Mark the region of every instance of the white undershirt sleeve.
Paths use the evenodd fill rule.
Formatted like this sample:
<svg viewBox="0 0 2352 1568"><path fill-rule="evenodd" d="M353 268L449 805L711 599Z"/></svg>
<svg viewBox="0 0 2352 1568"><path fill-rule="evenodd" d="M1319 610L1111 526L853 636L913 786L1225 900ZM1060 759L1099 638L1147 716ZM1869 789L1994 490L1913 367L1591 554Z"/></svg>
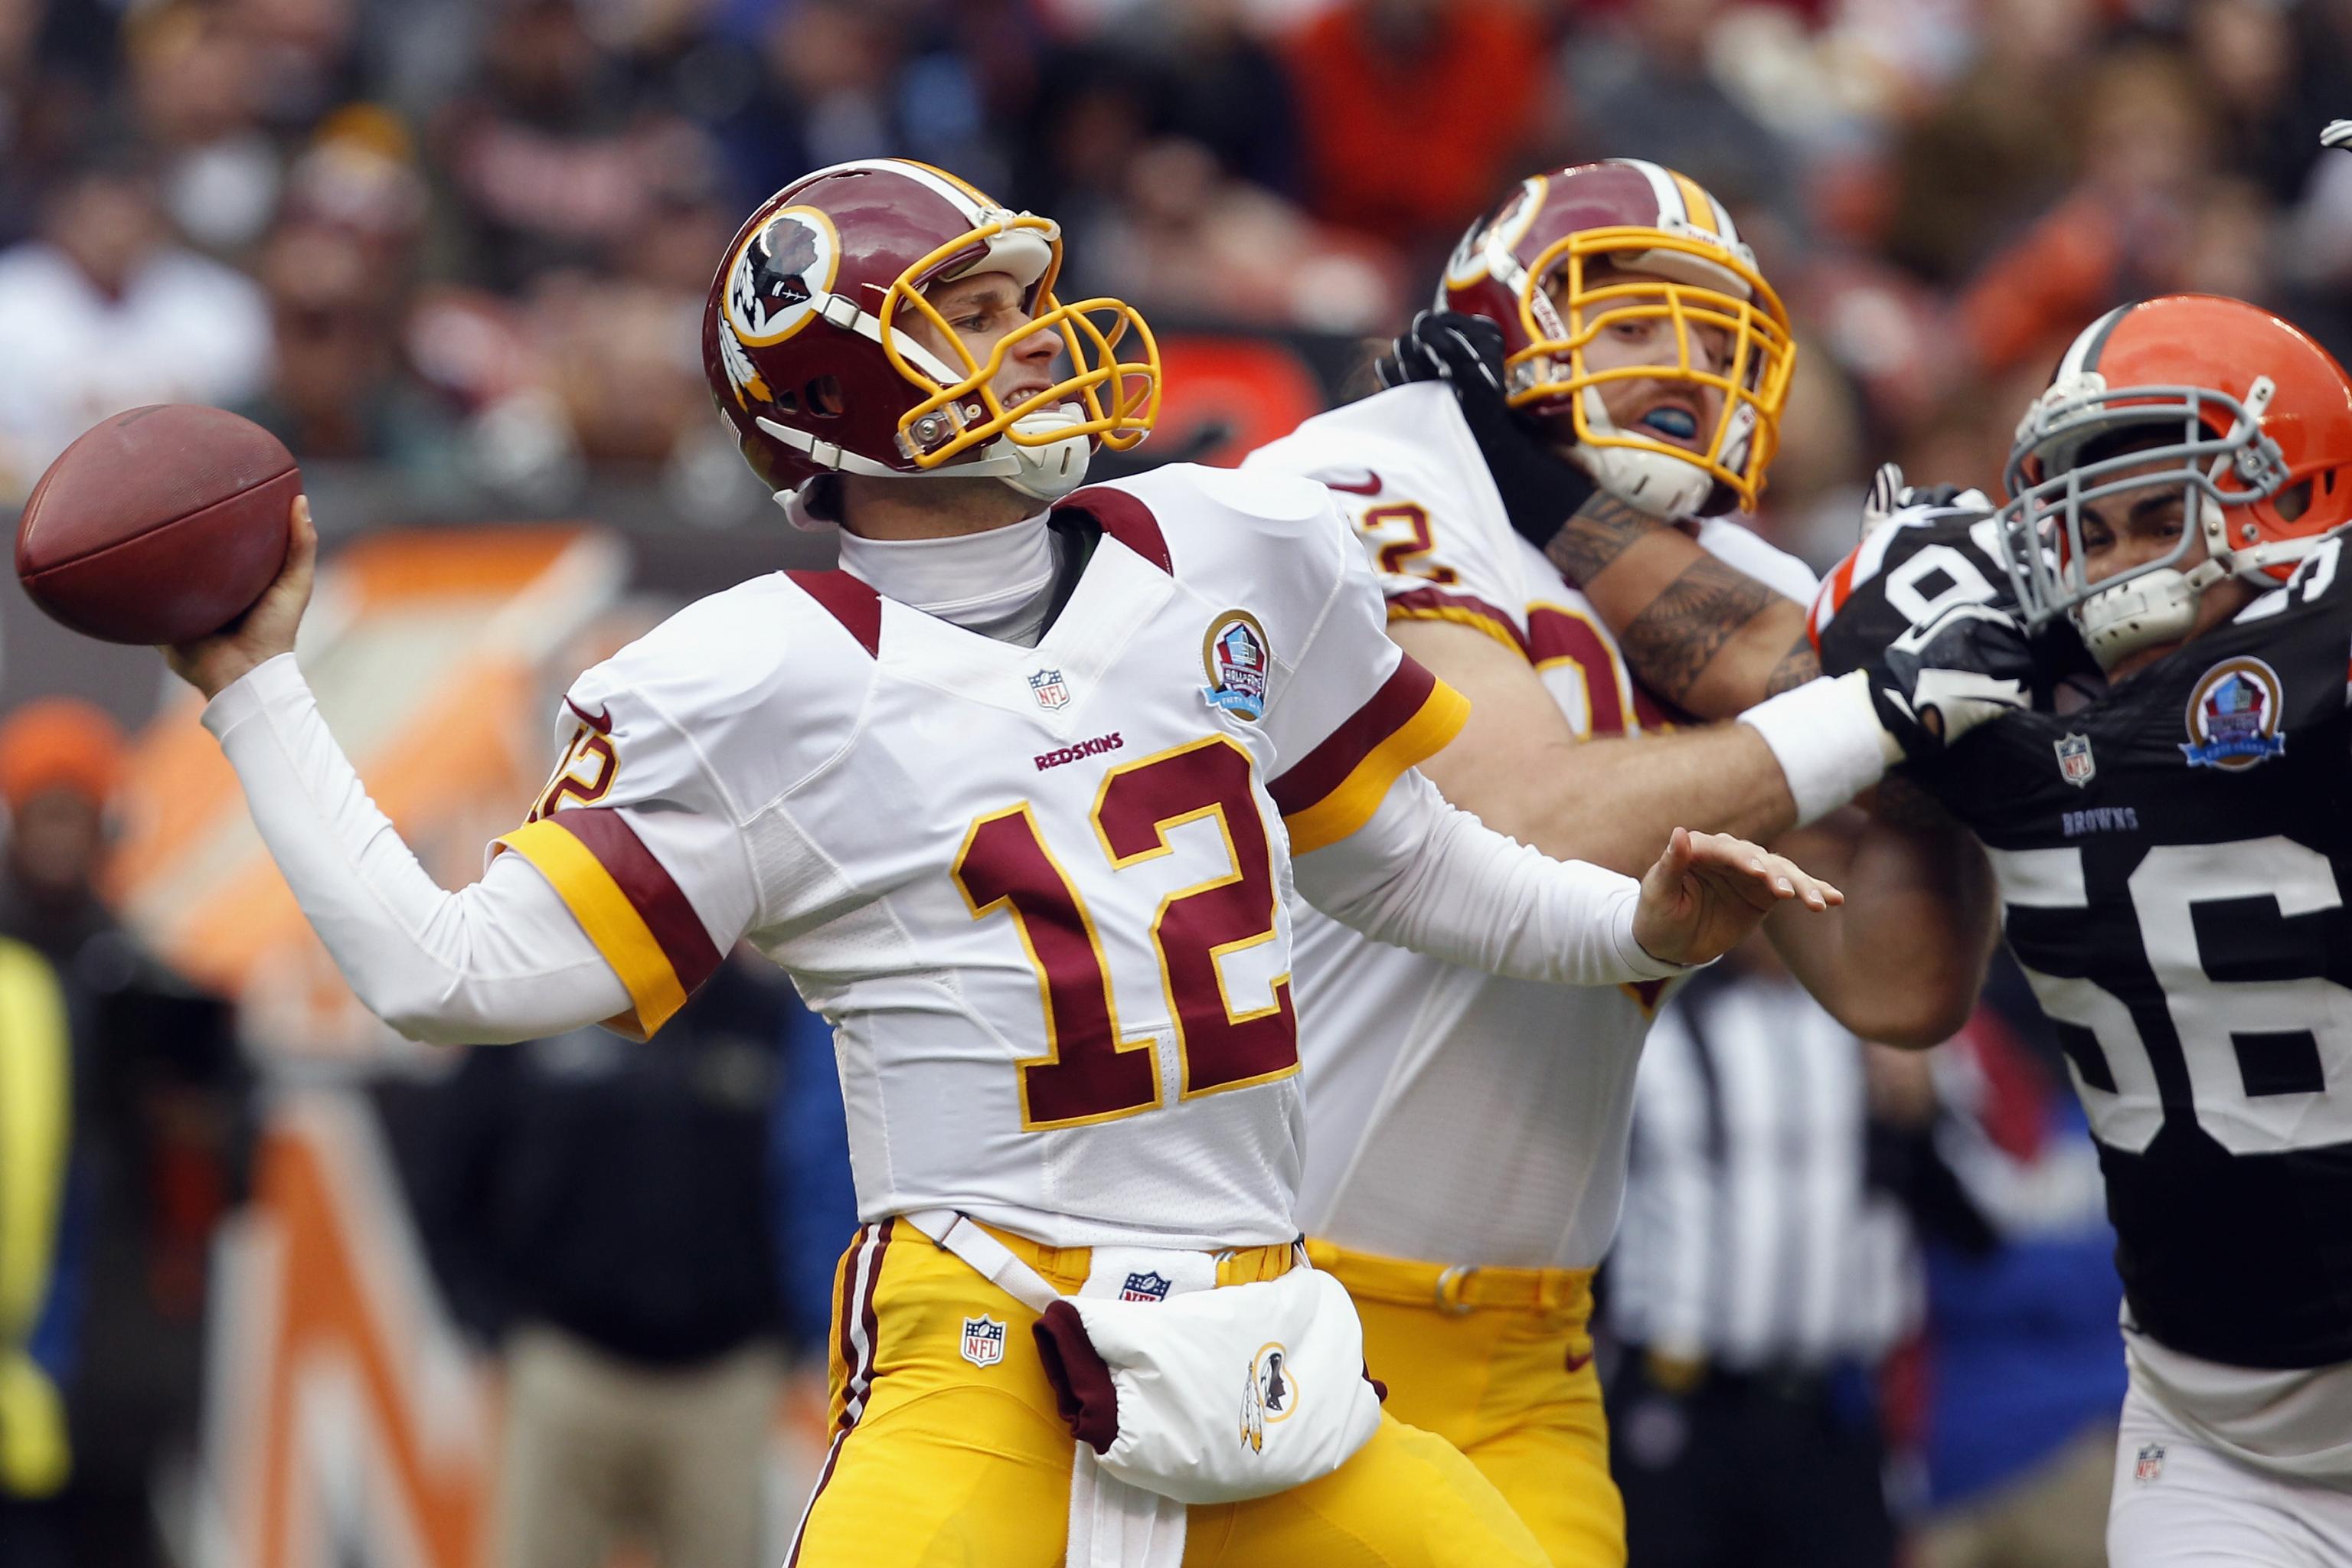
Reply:
<svg viewBox="0 0 2352 1568"><path fill-rule="evenodd" d="M1652 958L1635 941L1632 925L1640 886L1632 878L1581 861L1557 861L1488 828L1473 815L1451 805L1417 769L1399 775L1370 818L1352 834L1294 859L1295 887L1315 907L1369 937L1502 976L1561 984L1602 984L1664 978L1685 973L1688 967Z"/></svg>
<svg viewBox="0 0 2352 1568"><path fill-rule="evenodd" d="M502 1043L540 1037L626 1014L632 998L548 880L518 853L499 856L481 880L456 894L438 887L371 799L320 716L290 653L267 661L216 695L203 715L241 780L256 826L306 915L363 1005L404 1035L433 1043Z"/></svg>

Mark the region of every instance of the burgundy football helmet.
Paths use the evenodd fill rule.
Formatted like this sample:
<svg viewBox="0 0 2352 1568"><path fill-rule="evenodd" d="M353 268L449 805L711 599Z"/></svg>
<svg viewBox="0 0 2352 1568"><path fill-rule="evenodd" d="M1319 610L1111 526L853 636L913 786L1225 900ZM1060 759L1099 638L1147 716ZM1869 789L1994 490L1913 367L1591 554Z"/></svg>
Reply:
<svg viewBox="0 0 2352 1568"><path fill-rule="evenodd" d="M756 210L730 244L707 300L702 334L706 379L747 460L792 510L791 495L821 475L995 477L1038 499L1054 500L1080 485L1094 445L1127 449L1150 430L1160 398L1160 363L1150 330L1131 307L1108 297L1062 304L1052 292L1063 255L1059 227L1049 219L1008 210L952 174L907 159L872 159L837 164L792 182ZM936 284L988 270L1008 273L1023 289L1033 325L1001 341L984 363L976 359L923 293ZM1009 350L1038 330L1058 332L1069 357L1067 375L1007 408L990 385ZM910 313L954 353L952 363L908 331ZM1131 327L1136 359L1116 357Z"/></svg>
<svg viewBox="0 0 2352 1568"><path fill-rule="evenodd" d="M1754 509L1774 448L1795 354L1789 317L1722 205L1686 175L1646 161L1614 159L1567 167L1525 180L1496 210L1472 226L1454 251L1437 292L1437 307L1492 319L1506 336L1506 385L1513 406L1564 420L1584 463L1605 489L1659 516L1693 516ZM1702 453L1616 426L1597 391L1603 382L1629 379L1679 381L1720 391L1723 411ZM1599 369L1587 365L1586 349L1613 321L1647 318L1673 321L1681 363ZM1690 328L1721 328L1729 339L1726 362L1717 371L1693 363Z"/></svg>

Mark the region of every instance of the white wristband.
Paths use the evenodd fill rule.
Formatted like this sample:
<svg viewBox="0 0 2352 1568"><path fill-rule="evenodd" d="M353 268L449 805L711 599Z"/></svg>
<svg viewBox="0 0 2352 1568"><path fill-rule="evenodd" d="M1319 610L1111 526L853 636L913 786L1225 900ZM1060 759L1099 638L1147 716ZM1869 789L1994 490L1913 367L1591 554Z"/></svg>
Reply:
<svg viewBox="0 0 2352 1568"><path fill-rule="evenodd" d="M1864 673L1857 670L1837 678L1817 679L1742 712L1738 721L1756 729L1778 760L1797 807L1797 826L1806 826L1849 802L1856 795L1878 782L1888 766L1902 760L1902 750L1877 720Z"/></svg>

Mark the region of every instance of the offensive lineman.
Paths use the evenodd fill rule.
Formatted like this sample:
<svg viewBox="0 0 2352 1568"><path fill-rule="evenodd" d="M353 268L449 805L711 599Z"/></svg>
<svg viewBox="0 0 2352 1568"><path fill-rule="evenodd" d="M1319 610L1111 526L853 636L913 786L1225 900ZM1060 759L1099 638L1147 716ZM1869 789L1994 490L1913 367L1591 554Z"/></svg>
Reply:
<svg viewBox="0 0 2352 1568"><path fill-rule="evenodd" d="M2120 307L2083 331L2020 426L2000 513L1940 508L1906 514L1869 535L1825 584L1812 616L1824 665L1867 668L1885 705L1928 714L1951 743L1906 769L1990 850L2010 942L2060 1036L2099 1148L2125 1289L2123 1332L2129 1371L2109 1521L2108 1554L2117 1568L2235 1563L2305 1568L2352 1562L2352 931L2343 900L2352 847L2347 772L2352 578L2341 557L2352 504L2352 383L2322 348L2278 317L2235 300L2183 295Z"/></svg>
<svg viewBox="0 0 2352 1568"><path fill-rule="evenodd" d="M1991 936L1979 857L1960 833L1874 826L1838 806L1876 780L1885 748L1859 686L1817 682L1803 631L1811 574L1723 515L1762 487L1794 352L1786 316L1723 207L1686 176L1639 160L1609 160L1531 177L1463 237L1428 314L1398 343L1385 392L1317 417L1249 458L1244 470L1303 473L1331 487L1379 571L1393 639L1474 702L1465 731L1423 766L1453 801L1545 853L1638 868L1683 818L1778 842L1804 864L1835 864L1852 903L1808 931L1766 922L1799 976L1857 1034L1926 1046L1948 1037L1972 1006ZM1309 910L1297 921L1305 1051L1316 1126L1301 1196L1311 1256L1348 1284L1399 1415L1455 1442L1500 1489L1559 1564L1622 1563L1627 1551L1588 1330L1591 1280L1619 1220L1636 1062L1662 986L1561 991L1375 943ZM1665 734L1670 714L1727 720L1788 689L1748 723Z"/></svg>
<svg viewBox="0 0 2352 1568"><path fill-rule="evenodd" d="M572 685L560 722L564 752L540 802L473 889L436 889L370 802L320 721L290 656L316 542L299 501L288 573L235 631L170 652L239 773L265 839L337 963L372 1009L421 1038L512 1040L604 1019L650 1036L739 939L767 951L835 1025L864 1228L844 1260L836 1299L835 1442L793 1551L796 1564L1058 1563L1071 1510L1074 1445L1027 1330L1035 1317L906 1216L957 1210L1066 1292L1117 1257L1133 1290L1180 1275L1233 1286L1288 1272L1301 1129L1286 898L1292 888L1372 935L1556 983L1654 982L1723 950L1780 897L1826 909L1838 893L1739 839L1679 834L1644 881L1543 858L1449 807L1411 766L1459 728L1464 702L1386 642L1377 593L1319 488L1180 467L1076 494L1092 444L1132 445L1157 407L1158 363L1140 319L1118 300L1055 301L1059 231L926 165L887 159L834 166L788 185L746 222L715 278L703 333L714 396L795 518L842 525L844 572L774 574L702 601ZM1388 1419L1349 1460L1292 1492L1192 1511L1183 1559L1193 1563L1535 1563L1539 1550L1477 1473L1443 1442ZM1141 362L1113 359L1122 329L1142 340Z"/></svg>

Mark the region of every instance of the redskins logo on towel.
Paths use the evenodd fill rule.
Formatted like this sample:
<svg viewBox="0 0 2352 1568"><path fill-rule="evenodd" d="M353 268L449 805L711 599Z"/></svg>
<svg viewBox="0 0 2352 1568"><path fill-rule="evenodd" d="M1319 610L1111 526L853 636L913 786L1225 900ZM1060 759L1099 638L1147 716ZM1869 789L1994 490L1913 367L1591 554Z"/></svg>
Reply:
<svg viewBox="0 0 2352 1568"><path fill-rule="evenodd" d="M1300 1394L1296 1378L1290 1368L1286 1347L1276 1341L1262 1345L1253 1357L1243 1398L1240 1441L1254 1452L1263 1452L1265 1427L1287 1420L1297 1410Z"/></svg>

